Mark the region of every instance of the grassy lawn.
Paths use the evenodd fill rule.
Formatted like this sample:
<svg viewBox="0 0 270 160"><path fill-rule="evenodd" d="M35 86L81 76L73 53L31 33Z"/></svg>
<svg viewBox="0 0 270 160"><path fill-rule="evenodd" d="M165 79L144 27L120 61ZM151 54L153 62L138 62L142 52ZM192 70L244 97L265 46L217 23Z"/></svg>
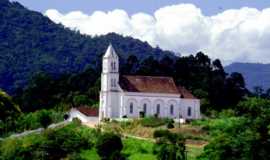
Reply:
<svg viewBox="0 0 270 160"><path fill-rule="evenodd" d="M196 157L200 155L203 151L203 147L200 147L192 145L187 145L187 151L188 151L187 155L187 159L190 160L196 160Z"/></svg>
<svg viewBox="0 0 270 160"><path fill-rule="evenodd" d="M120 134L126 134L139 137L148 138L153 138L153 134L155 130L163 129L167 129L166 125L162 125L155 127L147 127L143 126L141 120L137 119L136 119L126 122L117 122L115 121L106 123L102 125L103 130L107 131L108 132L114 132ZM200 125L192 125L188 124L182 125L179 128L179 124L174 123L175 128L169 129L171 131L175 133L179 133L183 135L186 139L200 140L204 141L208 141L210 137L209 136L202 128Z"/></svg>
<svg viewBox="0 0 270 160"><path fill-rule="evenodd" d="M131 138L128 138L123 140L124 145L123 154L127 155L128 159L131 160L155 160L156 158L155 154L154 156L152 150L154 143L149 141L143 140L139 140Z"/></svg>
<svg viewBox="0 0 270 160"><path fill-rule="evenodd" d="M140 140L131 138L130 138L123 139L123 141L124 147L122 153L128 157L128 160L156 160L156 156L154 155L152 150L154 143L150 141L144 140ZM198 155L200 155L204 148L192 145L188 145L187 147L188 155L188 160L195 160ZM86 150L81 152L81 156L83 159L90 160L100 160L99 156L97 154L95 149L91 149L93 150Z"/></svg>

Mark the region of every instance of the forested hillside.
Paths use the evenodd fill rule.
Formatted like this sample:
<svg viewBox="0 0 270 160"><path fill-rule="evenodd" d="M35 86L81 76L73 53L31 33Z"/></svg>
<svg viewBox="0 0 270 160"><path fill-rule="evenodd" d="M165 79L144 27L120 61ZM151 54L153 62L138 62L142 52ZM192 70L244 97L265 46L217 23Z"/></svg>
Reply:
<svg viewBox="0 0 270 160"><path fill-rule="evenodd" d="M5 91L14 97L14 99L24 112L33 111L52 108L59 104L68 104L69 107L83 103L90 104L97 104L100 84L100 78L101 58L109 43L112 43L120 57L120 66L121 74L130 74L160 76L169 76L173 77L177 85L181 85L192 91L194 95L202 100L202 111L210 108L218 110L237 104L247 93L244 80L241 74L236 73L226 74L221 63L218 59L212 60L202 52L185 57L179 57L168 51L163 51L158 48L153 48L147 43L129 37L125 37L112 33L104 36L94 37L87 36L70 30L60 25L54 23L40 13L28 10L17 2L10 2L7 0L0 0L0 87Z"/></svg>
<svg viewBox="0 0 270 160"><path fill-rule="evenodd" d="M30 77L35 75L38 72L45 72L54 76L54 77L64 73L77 73L89 67L99 70L101 57L110 41L120 55L122 60L123 59L127 58L129 54L135 54L140 60L150 55L161 58L161 55L172 54L172 53L155 48L153 48L148 44L129 37L124 37L114 34L109 34L105 36L93 37L82 35L77 32L72 31L54 23L40 13L28 10L17 2L10 2L7 0L1 0L0 3L0 82L0 88L12 94L14 93L15 89L26 85Z"/></svg>

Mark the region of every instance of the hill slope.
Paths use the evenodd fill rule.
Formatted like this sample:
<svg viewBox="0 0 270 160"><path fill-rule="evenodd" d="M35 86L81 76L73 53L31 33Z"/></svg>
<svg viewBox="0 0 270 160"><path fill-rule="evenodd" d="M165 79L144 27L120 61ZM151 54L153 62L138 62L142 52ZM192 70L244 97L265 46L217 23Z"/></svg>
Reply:
<svg viewBox="0 0 270 160"><path fill-rule="evenodd" d="M234 63L230 65L225 67L226 72L230 73L233 72L237 72L241 73L244 77L246 81L246 85L248 89L253 90L253 87L257 86L261 86L265 89L266 89L270 88L270 64L249 63L248 63Z"/></svg>
<svg viewBox="0 0 270 160"><path fill-rule="evenodd" d="M28 10L17 2L10 2L7 0L1 0L0 3L0 82L0 88L1 88L10 93L14 92L15 88L22 87L26 85L29 78L39 72L46 72L56 76L65 73L76 73L81 71L90 66L99 70L101 57L110 41L112 43L119 54L122 61L127 58L129 54L135 54L140 60L152 55L155 57L159 57L166 54L173 55L171 52L161 50L157 48L153 48L148 44L129 37L123 37L116 34L109 34L105 36L95 37L85 36L65 28L62 26L54 23L40 13Z"/></svg>

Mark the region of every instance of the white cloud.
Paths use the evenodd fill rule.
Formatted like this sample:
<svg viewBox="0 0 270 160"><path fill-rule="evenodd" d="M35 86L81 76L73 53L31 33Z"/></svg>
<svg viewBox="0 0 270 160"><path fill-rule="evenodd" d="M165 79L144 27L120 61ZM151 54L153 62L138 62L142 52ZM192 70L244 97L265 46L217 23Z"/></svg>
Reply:
<svg viewBox="0 0 270 160"><path fill-rule="evenodd" d="M245 7L237 10L227 10L214 16L206 16L202 14L201 10L192 4L180 4L164 7L159 9L152 15L144 13L139 13L132 15L128 15L126 11L117 9L109 12L97 11L89 15L78 11L71 12L67 14L63 14L53 9L47 10L45 14L56 23L61 23L65 26L78 30L83 34L94 35L103 35L111 32L115 32L127 36L131 36L148 42L153 46L158 46L164 49L180 52L184 55L197 53L199 51L203 51L212 58L218 58L226 62L240 61L245 62L257 62L270 63L270 45L267 43L270 42L270 9L259 10Z"/></svg>

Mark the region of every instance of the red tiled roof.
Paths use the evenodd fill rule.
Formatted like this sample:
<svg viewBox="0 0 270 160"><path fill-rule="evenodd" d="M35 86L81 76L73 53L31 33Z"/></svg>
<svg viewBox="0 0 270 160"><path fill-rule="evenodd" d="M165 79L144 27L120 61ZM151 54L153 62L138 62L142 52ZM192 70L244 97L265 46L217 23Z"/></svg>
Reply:
<svg viewBox="0 0 270 160"><path fill-rule="evenodd" d="M78 111L87 116L98 116L99 113L97 108L91 108L83 106L81 106L75 109L79 110Z"/></svg>
<svg viewBox="0 0 270 160"><path fill-rule="evenodd" d="M194 96L193 95L193 94L184 87L180 86L177 87L179 92L180 92L181 96L181 98L192 99L198 99Z"/></svg>
<svg viewBox="0 0 270 160"><path fill-rule="evenodd" d="M179 94L179 92L174 82L173 78L169 77L165 77L145 76L138 76L122 75L120 81L120 85L123 90L129 92L138 92L157 93L164 93L175 94Z"/></svg>

